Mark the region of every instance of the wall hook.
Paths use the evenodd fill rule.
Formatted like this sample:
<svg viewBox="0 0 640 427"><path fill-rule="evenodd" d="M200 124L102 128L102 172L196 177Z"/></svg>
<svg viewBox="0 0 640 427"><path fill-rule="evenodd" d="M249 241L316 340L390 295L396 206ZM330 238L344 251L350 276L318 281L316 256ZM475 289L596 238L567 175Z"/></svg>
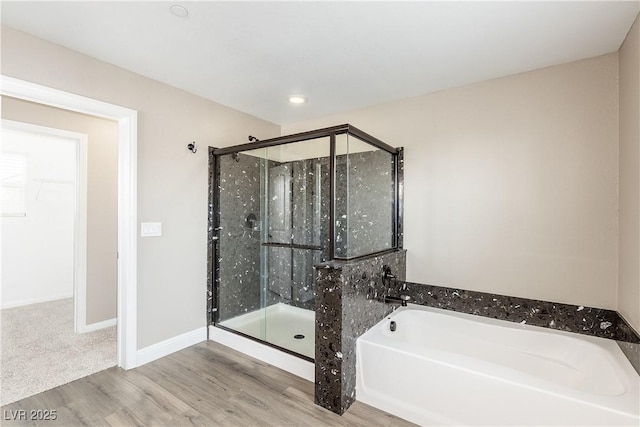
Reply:
<svg viewBox="0 0 640 427"><path fill-rule="evenodd" d="M252 142L258 142L261 141L257 138L251 135L249 135L248 138L249 141Z"/></svg>
<svg viewBox="0 0 640 427"><path fill-rule="evenodd" d="M187 147L188 150L195 154L197 152L197 148L195 146L195 141L193 142L188 144Z"/></svg>

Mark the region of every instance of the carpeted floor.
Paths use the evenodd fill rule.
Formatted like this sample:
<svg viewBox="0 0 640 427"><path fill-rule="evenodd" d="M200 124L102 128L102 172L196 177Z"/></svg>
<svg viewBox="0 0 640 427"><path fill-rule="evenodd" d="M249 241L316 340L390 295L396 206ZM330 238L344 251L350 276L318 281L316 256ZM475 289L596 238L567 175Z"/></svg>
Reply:
<svg viewBox="0 0 640 427"><path fill-rule="evenodd" d="M0 310L1 347L0 352L0 404L4 405L106 369L116 364L116 326L82 334L74 334L74 317L73 298L8 309Z"/></svg>

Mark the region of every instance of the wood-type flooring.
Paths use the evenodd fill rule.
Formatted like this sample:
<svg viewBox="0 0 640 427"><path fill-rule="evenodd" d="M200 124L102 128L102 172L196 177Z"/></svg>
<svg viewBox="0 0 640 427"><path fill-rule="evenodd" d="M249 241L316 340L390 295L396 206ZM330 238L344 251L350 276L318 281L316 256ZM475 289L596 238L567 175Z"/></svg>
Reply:
<svg viewBox="0 0 640 427"><path fill-rule="evenodd" d="M255 426L409 426L413 424L357 401L342 417L313 404L314 384L284 371L211 341L206 341L129 371L114 367L2 407L2 426ZM31 419L45 416L47 411L55 411L55 420Z"/></svg>

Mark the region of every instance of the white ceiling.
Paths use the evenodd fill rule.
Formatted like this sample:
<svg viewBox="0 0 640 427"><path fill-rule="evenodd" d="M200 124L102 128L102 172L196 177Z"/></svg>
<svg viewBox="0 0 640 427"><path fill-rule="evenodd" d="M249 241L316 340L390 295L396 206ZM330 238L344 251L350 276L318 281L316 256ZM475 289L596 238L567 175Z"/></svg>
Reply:
<svg viewBox="0 0 640 427"><path fill-rule="evenodd" d="M1 2L3 24L26 32L275 123L284 124L337 112L431 92L474 82L617 51L639 11L639 1L529 2L205 2L176 2ZM170 14L169 6L176 3L186 6L190 13L186 19ZM310 101L303 105L288 104L287 97L291 94L304 94Z"/></svg>

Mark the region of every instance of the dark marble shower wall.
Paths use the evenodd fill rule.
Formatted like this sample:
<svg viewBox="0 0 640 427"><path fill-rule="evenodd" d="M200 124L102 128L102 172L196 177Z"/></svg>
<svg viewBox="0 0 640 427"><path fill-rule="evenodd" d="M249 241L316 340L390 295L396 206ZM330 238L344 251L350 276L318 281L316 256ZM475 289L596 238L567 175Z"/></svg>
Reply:
<svg viewBox="0 0 640 427"><path fill-rule="evenodd" d="M291 236L286 240L282 232L268 242L316 246L321 249L292 249L272 246L266 249L271 271L279 271L278 275L270 275L264 302L269 305L281 302L308 308L313 304L315 294L313 266L332 258L329 252L330 182L328 157L300 160L283 163L240 153L219 156L219 206L220 212L218 290L218 320L223 321L260 308L261 297L260 269L262 228L266 225L261 217L261 195L269 184L264 182L265 167L269 168L268 177L275 168L291 177L290 214ZM393 156L382 150L336 156L336 231L337 235L336 256L352 257L390 248L393 243L392 231L393 225ZM254 229L247 222L247 217L255 217Z"/></svg>
<svg viewBox="0 0 640 427"><path fill-rule="evenodd" d="M392 290L382 282L383 265L388 265L399 280L404 280L406 268L406 251L400 250L387 254L349 261L331 261L316 267L316 341L315 368L315 403L338 414L344 413L355 400L356 370L356 339L392 311L394 307L379 301L386 294L393 294Z"/></svg>
<svg viewBox="0 0 640 427"><path fill-rule="evenodd" d="M328 259L329 255L327 251L329 240L328 226L329 216L329 158L318 158L292 162L292 195L293 239L295 243L322 246L321 254L324 260ZM318 209L319 216L315 214Z"/></svg>
<svg viewBox="0 0 640 427"><path fill-rule="evenodd" d="M220 224L218 257L219 261L218 306L219 321L223 321L260 308L260 233L259 229L260 209L260 182L261 158L240 154L234 156L230 154L218 157L220 172L219 183L220 189L219 196ZM251 228L246 219L251 214L256 218L255 227Z"/></svg>
<svg viewBox="0 0 640 427"><path fill-rule="evenodd" d="M240 153L219 156L220 184L219 202L220 216L219 247L218 255L219 261L218 311L220 322L261 308L261 284L260 280L262 227L261 196L266 184L263 179L265 163L270 170L285 164ZM320 250L268 247L269 261L274 269L292 271L292 275L287 275L287 283L269 283L265 300L267 306L281 302L312 309L315 294L313 266L328 259L329 183L329 158L321 158L289 162L286 169L291 175L291 188L289 193L291 206L291 236L296 244L320 246ZM253 229L247 222L248 215L253 215L255 219ZM289 240L277 243L290 243Z"/></svg>
<svg viewBox="0 0 640 427"><path fill-rule="evenodd" d="M296 249L292 250L293 266L293 301L302 303L307 302L312 302L315 295L313 266L326 261L331 256L328 252L329 238L329 158L317 158L292 162L292 236L295 244L318 246L320 250L302 249Z"/></svg>
<svg viewBox="0 0 640 427"><path fill-rule="evenodd" d="M277 238L270 238L269 242L314 246L318 249L270 247L266 250L272 255L268 258L275 268L290 269L291 273L287 280L288 289L277 290L270 277L268 305L281 302L313 310L315 291L313 266L325 261L329 258L328 248L329 234L329 158L315 158L281 163L269 160L269 169L286 165L286 169L291 176L291 183L288 199L291 206L290 231L284 240L276 242Z"/></svg>
<svg viewBox="0 0 640 427"><path fill-rule="evenodd" d="M393 210L394 182L393 155L383 150L376 150L336 156L336 232L335 253L337 257L346 257L351 258L393 248Z"/></svg>

